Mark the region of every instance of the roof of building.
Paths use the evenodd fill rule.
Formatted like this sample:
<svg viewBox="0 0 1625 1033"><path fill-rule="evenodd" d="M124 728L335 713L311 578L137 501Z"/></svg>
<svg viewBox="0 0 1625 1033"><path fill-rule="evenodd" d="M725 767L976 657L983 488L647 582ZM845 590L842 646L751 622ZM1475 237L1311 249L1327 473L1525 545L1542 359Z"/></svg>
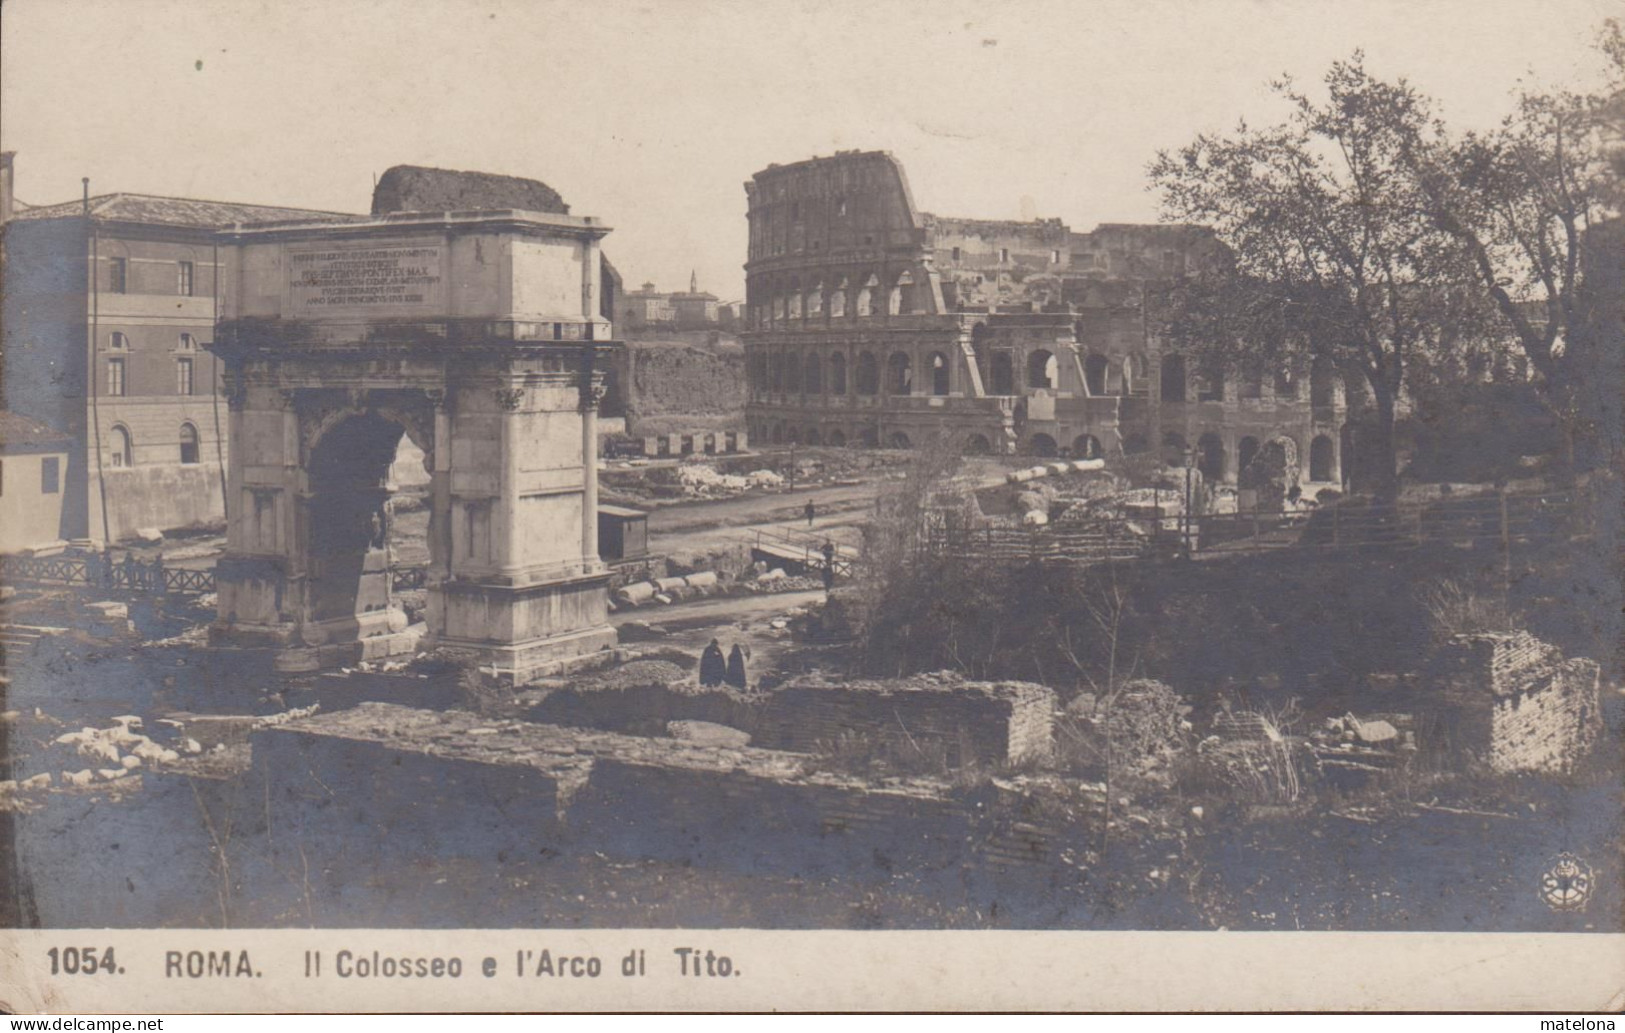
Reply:
<svg viewBox="0 0 1625 1033"><path fill-rule="evenodd" d="M237 224L288 221L339 221L365 218L356 214L275 206L212 201L120 192L94 196L88 202L91 216L98 220L182 226L213 227ZM11 216L18 221L76 217L83 216L86 202L79 200L44 206L20 208Z"/></svg>
<svg viewBox="0 0 1625 1033"><path fill-rule="evenodd" d="M405 211L518 210L569 215L569 207L558 192L539 180L481 172L449 170L409 165L398 165L390 168L380 177L373 193L372 215L376 216Z"/></svg>
<svg viewBox="0 0 1625 1033"><path fill-rule="evenodd" d="M71 437L27 416L5 410L0 410L0 451L42 451L54 446L65 446L72 441Z"/></svg>

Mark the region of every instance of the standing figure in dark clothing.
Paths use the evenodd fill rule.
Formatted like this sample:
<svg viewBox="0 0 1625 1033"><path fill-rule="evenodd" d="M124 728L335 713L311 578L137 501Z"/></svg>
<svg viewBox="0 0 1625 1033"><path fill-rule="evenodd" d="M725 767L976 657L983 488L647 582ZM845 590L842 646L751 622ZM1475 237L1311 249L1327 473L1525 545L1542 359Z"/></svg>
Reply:
<svg viewBox="0 0 1625 1033"><path fill-rule="evenodd" d="M740 645L736 643L732 648L727 659L725 679L727 684L735 688L743 690L748 687L746 667L746 657Z"/></svg>
<svg viewBox="0 0 1625 1033"><path fill-rule="evenodd" d="M702 686L715 686L723 683L726 673L726 664L718 640L712 639L701 655L699 667L699 681Z"/></svg>
<svg viewBox="0 0 1625 1033"><path fill-rule="evenodd" d="M824 560L822 572L822 578L826 593L832 590L835 577L835 562L836 548L831 540L826 539L821 549Z"/></svg>
<svg viewBox="0 0 1625 1033"><path fill-rule="evenodd" d="M814 502L810 499L806 503L804 509L804 515L809 529L813 526L816 511Z"/></svg>

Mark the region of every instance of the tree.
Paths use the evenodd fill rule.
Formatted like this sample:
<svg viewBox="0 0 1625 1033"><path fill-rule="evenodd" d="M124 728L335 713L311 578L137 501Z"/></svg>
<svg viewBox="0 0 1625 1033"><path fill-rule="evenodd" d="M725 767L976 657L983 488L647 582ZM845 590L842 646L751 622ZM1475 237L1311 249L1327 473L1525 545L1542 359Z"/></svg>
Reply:
<svg viewBox="0 0 1625 1033"><path fill-rule="evenodd" d="M1232 251L1233 263L1175 285L1165 299L1165 335L1194 351L1203 363L1260 374L1330 362L1348 383L1368 386L1374 413L1363 451L1379 497L1392 497L1397 481L1394 441L1395 410L1411 363L1455 344L1476 321L1477 297L1465 279L1454 243L1423 212L1406 159L1430 130L1429 102L1403 81L1387 84L1368 74L1358 51L1351 60L1335 62L1325 78L1327 100L1318 103L1286 80L1273 87L1292 107L1286 122L1256 131L1243 123L1229 136L1203 135L1176 153L1161 152L1149 170L1168 219L1208 225Z"/></svg>
<svg viewBox="0 0 1625 1033"><path fill-rule="evenodd" d="M1537 375L1537 386L1568 432L1572 460L1575 437L1593 443L1619 434L1618 382L1608 379L1610 338L1587 303L1588 236L1622 210L1621 172L1625 172L1625 34L1613 20L1606 23L1598 45L1611 65L1610 89L1592 94L1563 90L1521 93L1516 110L1494 131L1449 138L1440 130L1414 141L1403 156L1426 216L1458 245L1470 276L1493 305Z"/></svg>

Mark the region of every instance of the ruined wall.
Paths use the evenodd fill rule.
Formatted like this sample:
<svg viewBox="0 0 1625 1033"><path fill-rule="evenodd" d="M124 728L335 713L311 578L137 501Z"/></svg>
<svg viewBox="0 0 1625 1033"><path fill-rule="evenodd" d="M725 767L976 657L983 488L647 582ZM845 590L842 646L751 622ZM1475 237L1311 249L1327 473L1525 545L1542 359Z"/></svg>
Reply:
<svg viewBox="0 0 1625 1033"><path fill-rule="evenodd" d="M888 779L883 783L810 769L807 757L746 747L724 747L482 718L476 714L367 703L347 711L320 714L252 734L255 775L264 780L275 862L357 872L377 863L381 850L493 860L535 856L542 850L576 849L627 858L655 858L712 869L887 880L895 869L959 882L971 870L994 876L1054 863L1069 849L1076 853L1097 831L1104 787L1023 776L965 787L927 778ZM334 794L335 785L366 787L365 792Z"/></svg>
<svg viewBox="0 0 1625 1033"><path fill-rule="evenodd" d="M1444 693L1455 713L1456 745L1484 759L1496 772L1534 771L1560 774L1572 770L1595 745L1601 733L1599 666L1589 659L1564 659L1559 651L1524 631L1459 636L1452 645L1452 668Z"/></svg>
<svg viewBox="0 0 1625 1033"><path fill-rule="evenodd" d="M628 433L640 435L701 429L742 429L746 395L744 350L733 335L702 332L674 332L629 340L617 361L625 363L620 383L625 385L624 400Z"/></svg>
<svg viewBox="0 0 1625 1033"><path fill-rule="evenodd" d="M1053 744L1053 717L1057 702L1052 690L1036 684L1017 682L979 683L938 676L919 676L908 679L838 683L806 682L789 685L773 693L764 704L752 733L755 746L812 753L830 749L847 733L875 739L877 749L927 743L945 748L950 766L1034 762L1049 758Z"/></svg>
<svg viewBox="0 0 1625 1033"><path fill-rule="evenodd" d="M1492 711L1489 758L1492 768L1498 771L1542 771L1560 773L1570 770L1595 744L1600 732L1599 666L1593 660L1571 659L1549 667L1505 697L1496 701Z"/></svg>

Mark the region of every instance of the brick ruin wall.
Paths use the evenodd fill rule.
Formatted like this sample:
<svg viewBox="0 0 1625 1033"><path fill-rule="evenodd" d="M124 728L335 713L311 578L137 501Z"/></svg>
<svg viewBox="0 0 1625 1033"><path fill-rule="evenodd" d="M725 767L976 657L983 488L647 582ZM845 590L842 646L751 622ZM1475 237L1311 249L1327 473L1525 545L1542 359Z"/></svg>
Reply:
<svg viewBox="0 0 1625 1033"><path fill-rule="evenodd" d="M1570 771L1597 744L1602 729L1599 664L1589 659L1564 659L1559 651L1524 631L1459 636L1455 642L1453 669L1445 685L1445 698L1456 716L1457 745L1484 759L1494 771L1506 773L1525 771L1560 773Z"/></svg>
<svg viewBox="0 0 1625 1033"><path fill-rule="evenodd" d="M617 361L618 383L627 424L627 432L636 436L743 428L746 396L744 351L735 337L704 332L672 332L661 336L629 339Z"/></svg>
<svg viewBox="0 0 1625 1033"><path fill-rule="evenodd" d="M1594 747L1600 735L1600 665L1588 659L1571 659L1543 666L1516 689L1495 699L1491 714L1488 757L1492 768L1498 772L1534 771L1566 773Z"/></svg>

